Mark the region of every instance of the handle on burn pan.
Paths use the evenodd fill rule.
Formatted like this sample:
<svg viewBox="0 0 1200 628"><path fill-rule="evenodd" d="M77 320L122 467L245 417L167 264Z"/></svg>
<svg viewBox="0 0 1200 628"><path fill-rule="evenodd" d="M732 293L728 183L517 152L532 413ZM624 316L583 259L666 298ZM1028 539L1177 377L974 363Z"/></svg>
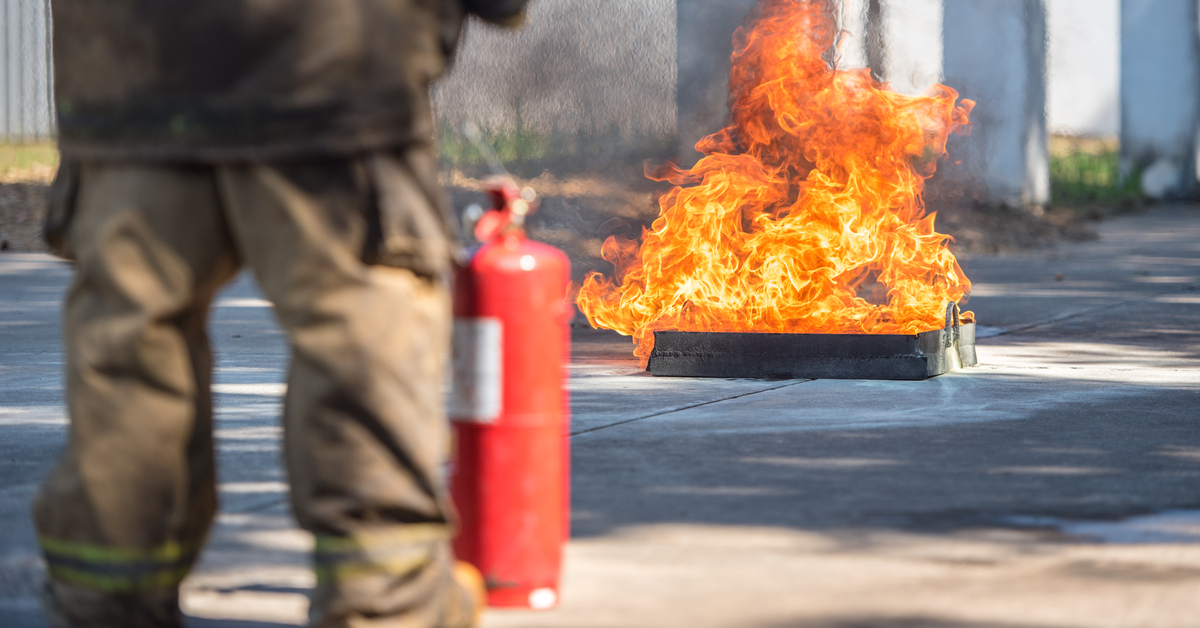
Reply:
<svg viewBox="0 0 1200 628"><path fill-rule="evenodd" d="M947 302L945 330L947 332L943 338L944 348L956 347L959 343L961 327L960 310L956 302Z"/></svg>
<svg viewBox="0 0 1200 628"><path fill-rule="evenodd" d="M955 351L961 367L969 367L976 366L978 362L974 341L974 333L964 342L964 333L960 310L956 302L949 302L947 306L946 321L946 333L944 337L945 349Z"/></svg>

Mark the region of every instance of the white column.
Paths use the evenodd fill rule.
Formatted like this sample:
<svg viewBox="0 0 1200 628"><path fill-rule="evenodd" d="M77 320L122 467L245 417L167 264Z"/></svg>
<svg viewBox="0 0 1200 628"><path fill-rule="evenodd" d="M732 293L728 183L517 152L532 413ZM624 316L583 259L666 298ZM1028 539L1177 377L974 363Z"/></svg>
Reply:
<svg viewBox="0 0 1200 628"><path fill-rule="evenodd" d="M1047 16L1049 39L1049 51L1047 111L1048 126L1052 134L1057 134L1116 139L1120 132L1119 109L1120 75L1120 0L1047 0Z"/></svg>
<svg viewBox="0 0 1200 628"><path fill-rule="evenodd" d="M880 67L876 68L882 79L888 82L896 92L917 96L934 84L941 82L943 55L942 35L943 17L942 0L876 0L879 6L876 29L880 39Z"/></svg>
<svg viewBox="0 0 1200 628"><path fill-rule="evenodd" d="M0 0L0 95L0 140L15 143L52 139L54 131L54 107L52 101L52 84L50 54L50 23L49 4L47 0Z"/></svg>
<svg viewBox="0 0 1200 628"><path fill-rule="evenodd" d="M973 134L966 138L954 138L951 144L952 160L962 162L961 166L950 169L955 179L962 180L968 194L986 204L998 203L1013 206L1039 206L1049 202L1049 163L1046 124L1046 37L1044 0L946 0L943 13L943 82L959 91L961 96L978 102L972 117L974 124Z"/></svg>
<svg viewBox="0 0 1200 628"><path fill-rule="evenodd" d="M1187 198L1196 196L1200 143L1200 13L1197 0L1121 0L1121 158L1123 174L1140 174L1143 192L1151 198Z"/></svg>
<svg viewBox="0 0 1200 628"><path fill-rule="evenodd" d="M870 67L870 61L868 51L868 37L871 26L869 22L869 13L872 0L842 0L840 10L840 24L842 36L839 42L838 55L838 69L848 69Z"/></svg>

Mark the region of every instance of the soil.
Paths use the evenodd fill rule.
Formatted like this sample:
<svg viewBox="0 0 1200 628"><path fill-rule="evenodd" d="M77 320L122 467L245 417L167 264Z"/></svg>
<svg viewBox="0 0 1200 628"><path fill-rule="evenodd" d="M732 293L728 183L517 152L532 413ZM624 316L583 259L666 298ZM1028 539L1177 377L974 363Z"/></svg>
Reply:
<svg viewBox="0 0 1200 628"><path fill-rule="evenodd" d="M667 187L644 178L640 172L610 172L559 177L547 173L530 179L518 179L518 185L534 187L540 197L540 207L527 223L530 236L563 249L571 257L576 281L592 270L609 272L612 266L599 257L601 243L612 234L634 239L659 214L656 199ZM1045 211L961 205L942 208L937 219L938 231L954 237L953 250L965 253L998 253L1053 245L1058 242L1089 240L1097 237L1093 225L1105 212L1095 209L1056 208ZM0 176L0 250L18 252L46 251L40 233L45 207L45 194L54 172L43 166L19 171L9 171ZM482 180L452 170L442 179L455 207L461 209L474 202L486 206Z"/></svg>
<svg viewBox="0 0 1200 628"><path fill-rule="evenodd" d="M46 192L54 173L52 168L39 164L28 168L8 170L0 175L0 251L25 252L39 252L47 250L41 238L41 227L46 205L45 200Z"/></svg>

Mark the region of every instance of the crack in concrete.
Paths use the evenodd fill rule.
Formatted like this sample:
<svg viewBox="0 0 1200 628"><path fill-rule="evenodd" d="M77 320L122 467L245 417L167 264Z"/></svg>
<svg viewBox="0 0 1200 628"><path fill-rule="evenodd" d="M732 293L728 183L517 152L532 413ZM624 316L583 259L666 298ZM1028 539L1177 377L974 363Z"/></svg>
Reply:
<svg viewBox="0 0 1200 628"><path fill-rule="evenodd" d="M1064 314L1037 322L1005 329L997 333L987 336L989 338L999 337L1048 326L1069 320L1095 314L1109 311L1136 304L1148 302L1169 295L1200 290L1200 284L1189 284L1175 289L1137 299L1128 300L1071 313Z"/></svg>
<svg viewBox="0 0 1200 628"><path fill-rule="evenodd" d="M732 396L661 411L601 426L586 429L570 433L571 437L593 432L634 422L700 407L753 395L781 389L813 381L813 379L806 379L802 380L792 380L785 384L778 386L744 393Z"/></svg>

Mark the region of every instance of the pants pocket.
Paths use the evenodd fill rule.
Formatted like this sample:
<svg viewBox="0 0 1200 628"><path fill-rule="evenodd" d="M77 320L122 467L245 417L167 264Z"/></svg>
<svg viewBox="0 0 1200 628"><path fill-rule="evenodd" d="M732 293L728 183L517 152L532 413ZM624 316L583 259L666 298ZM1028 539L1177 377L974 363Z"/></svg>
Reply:
<svg viewBox="0 0 1200 628"><path fill-rule="evenodd" d="M413 150L397 153L379 153L367 158L375 198L373 220L377 220L378 238L375 263L390 266L410 269L419 274L439 279L450 270L456 246L455 228L449 221L445 198L437 183L436 162L431 156L428 164L424 164L425 155Z"/></svg>

